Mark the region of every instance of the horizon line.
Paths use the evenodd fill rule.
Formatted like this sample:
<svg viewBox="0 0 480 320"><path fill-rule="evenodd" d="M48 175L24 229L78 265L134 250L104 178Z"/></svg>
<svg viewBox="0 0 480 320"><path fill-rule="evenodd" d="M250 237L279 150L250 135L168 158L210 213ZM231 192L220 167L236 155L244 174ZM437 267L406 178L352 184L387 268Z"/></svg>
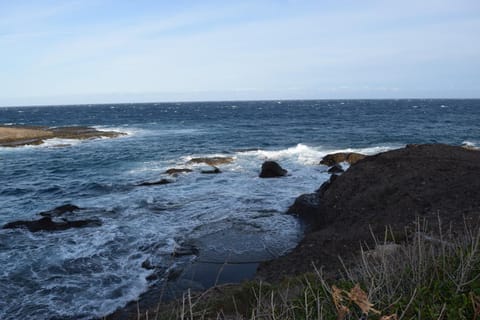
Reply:
<svg viewBox="0 0 480 320"><path fill-rule="evenodd" d="M110 102L88 103L78 103L56 104L43 104L21 105L8 105L0 106L0 108L19 108L23 107L27 108L38 107L62 107L85 106L120 105L141 104L160 104L183 103L211 103L234 102L283 102L306 101L349 101L372 100L378 101L387 100L480 100L480 97L474 98L455 98L450 98L311 98L301 99L297 98L287 99L236 99L228 100L230 99L222 100L176 100L166 101L122 102Z"/></svg>

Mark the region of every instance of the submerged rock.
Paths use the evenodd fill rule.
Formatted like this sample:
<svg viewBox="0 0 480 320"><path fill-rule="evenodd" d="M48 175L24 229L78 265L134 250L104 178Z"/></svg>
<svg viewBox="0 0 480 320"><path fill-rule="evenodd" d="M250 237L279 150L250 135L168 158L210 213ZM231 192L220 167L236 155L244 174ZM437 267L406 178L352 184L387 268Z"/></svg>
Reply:
<svg viewBox="0 0 480 320"><path fill-rule="evenodd" d="M363 159L367 157L368 156L358 153L350 152L352 153L339 153L329 154L323 157L323 158L320 162L320 164L329 166L333 166L342 162L346 162L352 165Z"/></svg>
<svg viewBox="0 0 480 320"><path fill-rule="evenodd" d="M21 220L8 223L3 226L3 229L25 228L32 232L45 231L59 231L74 228L81 228L86 227L101 226L102 224L101 220L97 219L88 219L70 220L64 217L68 213L72 213L83 210L85 210L75 205L70 204L66 204L48 211L40 212L39 214L42 218L35 220ZM63 217L56 221L52 220L52 218L58 218Z"/></svg>
<svg viewBox="0 0 480 320"><path fill-rule="evenodd" d="M44 217L58 217L63 215L68 212L72 212L77 211L82 209L80 207L71 204L67 204L55 208L51 210L39 213L39 215L43 216Z"/></svg>
<svg viewBox="0 0 480 320"><path fill-rule="evenodd" d="M138 186L147 186L162 185L169 184L173 182L173 181L166 179L162 179L158 181L147 182L143 182L137 185Z"/></svg>
<svg viewBox="0 0 480 320"><path fill-rule="evenodd" d="M94 226L101 226L101 221L97 219L85 220L77 220L73 221L63 220L59 222L56 222L51 219L51 217L44 217L38 220L26 221L16 221L8 223L3 226L3 229L25 228L32 232L45 231L60 231L72 228L80 228Z"/></svg>
<svg viewBox="0 0 480 320"><path fill-rule="evenodd" d="M214 167L210 170L202 170L201 173L204 174L216 174L221 173L221 170L219 168L215 167Z"/></svg>
<svg viewBox="0 0 480 320"><path fill-rule="evenodd" d="M288 171L282 168L277 162L273 161L265 161L262 165L261 171L259 175L260 178L268 178L281 177L286 175Z"/></svg>
<svg viewBox="0 0 480 320"><path fill-rule="evenodd" d="M202 157L200 158L194 158L187 162L189 164L199 164L203 163L212 166L217 166L223 164L228 164L233 162L235 158L231 157Z"/></svg>

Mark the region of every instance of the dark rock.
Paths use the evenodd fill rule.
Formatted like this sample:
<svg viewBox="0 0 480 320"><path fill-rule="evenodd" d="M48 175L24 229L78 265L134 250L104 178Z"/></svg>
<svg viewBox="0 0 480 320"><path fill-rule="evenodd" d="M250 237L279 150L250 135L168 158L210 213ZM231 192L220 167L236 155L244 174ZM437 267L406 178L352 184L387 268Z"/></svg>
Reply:
<svg viewBox="0 0 480 320"><path fill-rule="evenodd" d="M372 233L382 239L387 226L391 228L391 232L404 235L406 230L415 230L415 221L419 218L434 229L440 217L443 226L458 234L464 233L464 223L475 229L480 223L480 195L480 152L452 146L436 144L432 145L415 145L370 156L350 167L346 172L339 176L332 175L333 180L315 194L300 196L289 211L301 217L307 217L311 225L303 240L288 254L275 260L260 264L257 275L267 280L279 279L283 275L291 275L311 271L313 262L317 268L325 267L325 272L335 273L337 269L342 268L338 256L348 263L348 258L358 254L361 243L374 247Z"/></svg>
<svg viewBox="0 0 480 320"><path fill-rule="evenodd" d="M187 173L192 172L192 170L187 168L170 168L163 173L171 175L176 175L180 173Z"/></svg>
<svg viewBox="0 0 480 320"><path fill-rule="evenodd" d="M329 154L324 157L323 158L320 162L320 164L329 166L333 166L342 162L346 162L352 165L363 159L367 157L366 155L361 154L351 152L353 153L341 153Z"/></svg>
<svg viewBox="0 0 480 320"><path fill-rule="evenodd" d="M44 217L38 220L26 221L16 221L8 223L3 226L3 229L25 228L32 232L45 231L59 231L68 229L73 228L80 228L94 226L101 226L101 221L96 219L92 220L81 220L69 221L65 220L58 222L52 221L51 217Z"/></svg>
<svg viewBox="0 0 480 320"><path fill-rule="evenodd" d="M281 177L286 175L287 174L287 170L283 169L277 162L273 161L266 161L262 164L262 168L261 171L259 175L260 178L266 178Z"/></svg>
<svg viewBox="0 0 480 320"><path fill-rule="evenodd" d="M214 167L210 170L202 170L201 173L204 174L216 174L221 173L221 170L219 168L215 167Z"/></svg>
<svg viewBox="0 0 480 320"><path fill-rule="evenodd" d="M155 268L154 264L153 266L150 260L147 260L143 261L143 262L141 266L142 268L147 270L151 270L155 269Z"/></svg>
<svg viewBox="0 0 480 320"><path fill-rule="evenodd" d="M340 174L344 172L343 168L338 164L335 164L335 165L331 167L328 169L328 173L335 174Z"/></svg>
<svg viewBox="0 0 480 320"><path fill-rule="evenodd" d="M162 185L169 184L173 182L173 181L166 179L162 179L158 181L148 182L144 182L137 185L138 186L145 186Z"/></svg>
<svg viewBox="0 0 480 320"><path fill-rule="evenodd" d="M330 186L333 182L334 181L335 181L338 176L334 174L332 174L329 179L330 180L325 181L315 192L319 194L319 196L322 196Z"/></svg>
<svg viewBox="0 0 480 320"><path fill-rule="evenodd" d="M39 213L41 216L46 217L58 217L63 215L68 212L72 212L77 211L82 209L80 207L71 204L67 204L55 208L52 210L47 211Z"/></svg>
<svg viewBox="0 0 480 320"><path fill-rule="evenodd" d="M313 225L317 225L321 223L320 218L321 220L321 216L317 214L317 209L320 204L320 197L318 193L312 193L308 194L304 194L298 197L295 201L293 205L288 209L287 213L295 215L299 217L306 225L308 230Z"/></svg>
<svg viewBox="0 0 480 320"><path fill-rule="evenodd" d="M203 157L201 158L194 158L187 162L189 164L199 164L203 163L212 166L217 166L223 164L228 164L233 162L234 161L233 157Z"/></svg>

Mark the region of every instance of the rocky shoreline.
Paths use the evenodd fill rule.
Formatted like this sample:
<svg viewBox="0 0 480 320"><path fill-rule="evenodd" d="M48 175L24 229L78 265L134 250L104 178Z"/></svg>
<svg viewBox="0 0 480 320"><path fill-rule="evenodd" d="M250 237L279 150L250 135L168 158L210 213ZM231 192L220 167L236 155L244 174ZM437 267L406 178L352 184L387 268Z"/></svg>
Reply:
<svg viewBox="0 0 480 320"><path fill-rule="evenodd" d="M439 224L454 230L463 230L464 224L476 225L480 221L480 152L462 147L436 144L409 145L404 148L390 151L367 157L357 161L344 173L340 175L333 174L330 179L315 192L298 197L288 212L297 216L306 223L308 228L304 238L293 251L277 259L263 263L259 267L257 275L262 280L277 281L286 276L297 275L312 270L312 265L322 267L333 275L342 267L339 256L348 262L348 258L359 253L361 244L373 247L373 235L383 240L386 228L397 238L390 241L400 241L408 235L408 230L414 229L417 218L433 227Z"/></svg>
<svg viewBox="0 0 480 320"><path fill-rule="evenodd" d="M325 270L327 277L335 279L343 264L353 263L362 245L374 248L373 237L385 238L385 229L389 227L389 241L393 244L405 241L418 222L438 226L440 221L442 227L454 232L462 232L465 223L472 225L480 225L480 151L462 147L436 144L413 145L371 156L345 153L325 156L319 164L330 166L331 178L313 193L299 196L286 213L295 215L305 223L306 229L303 240L290 252L283 256L261 263L257 268L255 280L279 283L283 279L310 272L316 267ZM109 316L108 319L128 319L137 317L137 303L133 303ZM141 312L152 308L152 298L148 293L140 299ZM351 166L343 173L342 164ZM280 170L279 177L287 173ZM166 305L160 308L170 308Z"/></svg>
<svg viewBox="0 0 480 320"><path fill-rule="evenodd" d="M63 139L72 139L81 140L99 138L113 138L125 135L125 133L110 131L101 131L91 127L78 126L62 127L27 126L0 126L0 147L17 147L29 145L41 145L48 139L58 138Z"/></svg>

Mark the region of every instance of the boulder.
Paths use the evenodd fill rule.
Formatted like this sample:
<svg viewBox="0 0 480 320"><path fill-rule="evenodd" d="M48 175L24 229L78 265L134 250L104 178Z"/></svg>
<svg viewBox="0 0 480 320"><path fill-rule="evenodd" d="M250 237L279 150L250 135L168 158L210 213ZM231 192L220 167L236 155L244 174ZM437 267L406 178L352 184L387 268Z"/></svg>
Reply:
<svg viewBox="0 0 480 320"><path fill-rule="evenodd" d="M201 164L203 163L212 166L217 166L219 165L232 163L234 161L233 157L203 157L199 158L194 158L187 162L189 164Z"/></svg>
<svg viewBox="0 0 480 320"><path fill-rule="evenodd" d="M313 225L317 225L321 222L317 220L322 217L318 213L318 208L320 204L320 198L319 194L315 192L316 193L304 194L297 198L292 206L288 209L287 213L297 216L304 222L308 230Z"/></svg>
<svg viewBox="0 0 480 320"><path fill-rule="evenodd" d="M261 171L259 175L260 178L268 178L281 177L286 175L288 171L282 168L277 162L273 161L265 161L262 165Z"/></svg>
<svg viewBox="0 0 480 320"><path fill-rule="evenodd" d="M329 154L323 157L323 158L320 162L320 164L329 166L333 166L342 162L346 162L352 165L363 159L367 157L368 156L358 153L351 152L349 153L342 153L344 152L340 153Z"/></svg>
<svg viewBox="0 0 480 320"><path fill-rule="evenodd" d="M63 220L59 222L56 222L51 219L51 217L44 217L37 220L27 221L16 221L8 223L3 226L3 230L4 229L27 228L30 232L47 231L60 231L72 228L80 228L94 226L101 226L101 221L96 219L86 220L77 220L73 221Z"/></svg>
<svg viewBox="0 0 480 320"><path fill-rule="evenodd" d="M180 173L187 173L192 172L192 170L187 168L170 168L163 173L171 175L176 175Z"/></svg>

